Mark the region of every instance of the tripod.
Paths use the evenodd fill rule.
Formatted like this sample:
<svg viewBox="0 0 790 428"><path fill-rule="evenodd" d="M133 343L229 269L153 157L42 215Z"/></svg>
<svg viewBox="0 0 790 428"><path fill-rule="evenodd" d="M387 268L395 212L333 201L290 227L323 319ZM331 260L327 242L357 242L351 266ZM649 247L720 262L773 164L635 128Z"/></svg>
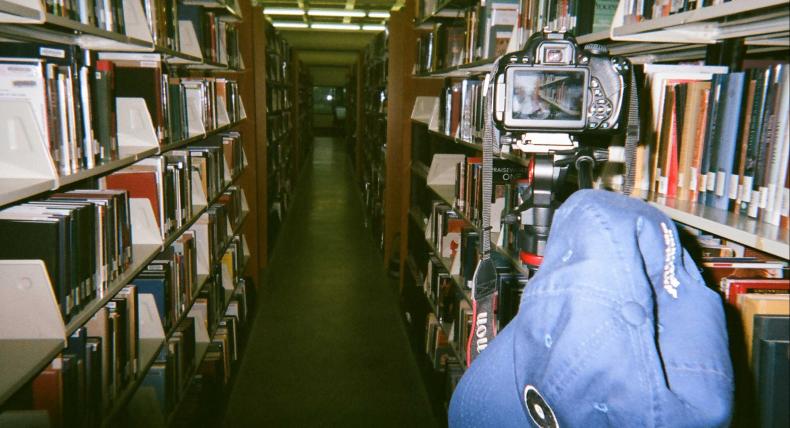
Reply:
<svg viewBox="0 0 790 428"><path fill-rule="evenodd" d="M519 149L533 151L531 160L529 166L529 185L520 193L521 203L515 209L503 216L503 223L513 226L520 224L517 241L520 261L532 269L536 269L540 266L550 230L554 212L560 205L557 196L565 182L572 165L576 169L578 189L587 189L593 187L593 170L599 164L608 160L610 150L577 145L568 137L572 148L541 145L538 152L533 152L535 145L531 140L529 145L516 143Z"/></svg>

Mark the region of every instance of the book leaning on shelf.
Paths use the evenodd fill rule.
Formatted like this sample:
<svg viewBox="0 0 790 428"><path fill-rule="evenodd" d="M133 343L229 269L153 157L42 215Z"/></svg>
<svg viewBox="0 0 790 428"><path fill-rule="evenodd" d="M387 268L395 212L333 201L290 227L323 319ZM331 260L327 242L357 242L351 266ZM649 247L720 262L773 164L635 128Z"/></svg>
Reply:
<svg viewBox="0 0 790 428"><path fill-rule="evenodd" d="M139 356L139 316L138 293L135 286L129 285L121 290L104 306L98 309L92 318L68 337L65 349L31 381L26 384L4 403L4 410L40 410L46 412L50 427L84 427L100 425L104 414L127 384L140 375Z"/></svg>
<svg viewBox="0 0 790 428"><path fill-rule="evenodd" d="M160 408L166 411L181 399L195 367L197 320L205 320L204 328L215 332L214 339L227 350L219 361L227 370L222 372L221 382L227 383L231 364L238 359L237 333L239 322L246 320L245 280L241 276L245 254L241 235L228 240L222 261L216 263L204 284L197 283L197 233L187 231L162 252L135 278L93 314L83 327L77 328L69 338L67 348L31 381L14 394L4 405L4 410L29 409L46 411L52 426L98 426L109 417L111 410L135 381L141 381L143 387L158 384L157 377L164 376L168 389L156 392L163 394ZM165 345L151 363L151 370L144 372L149 361L141 360L141 318L139 302L143 295L151 296L165 331L169 333ZM200 311L203 315L197 318L186 310L193 301L193 311ZM228 301L224 290L233 290ZM213 357L207 364L217 364Z"/></svg>
<svg viewBox="0 0 790 428"><path fill-rule="evenodd" d="M81 23L99 28L104 30L123 34L125 31L125 22L123 8L123 4L121 0L103 0L85 1L63 0L51 0L45 2L46 8L46 12L53 15L68 18Z"/></svg>
<svg viewBox="0 0 790 428"><path fill-rule="evenodd" d="M40 259L44 261L64 321L68 321L87 303L106 292L111 282L126 270L132 261L132 243L129 202L127 192L119 191L76 190L57 194L46 199L13 206L0 211L0 226L2 237L16 244L4 246L0 251L0 259Z"/></svg>
<svg viewBox="0 0 790 428"><path fill-rule="evenodd" d="M107 64L96 60L92 52L69 45L45 45L21 42L0 42L0 65L3 71L0 81L0 102L20 101L29 103L38 122L39 132L50 153L57 171L62 175L67 175L117 158L118 150L115 128L114 102L109 105L108 100L114 100L112 77L113 69Z"/></svg>

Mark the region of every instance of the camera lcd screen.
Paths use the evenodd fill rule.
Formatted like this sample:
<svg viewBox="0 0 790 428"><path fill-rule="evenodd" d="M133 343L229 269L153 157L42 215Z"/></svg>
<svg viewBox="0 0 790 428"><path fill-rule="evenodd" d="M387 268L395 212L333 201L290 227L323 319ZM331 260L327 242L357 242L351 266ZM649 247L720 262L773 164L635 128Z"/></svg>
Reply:
<svg viewBox="0 0 790 428"><path fill-rule="evenodd" d="M543 129L580 129L585 126L585 116L588 69L546 68L519 68L514 67L509 69L506 76L507 86L505 125L516 128Z"/></svg>

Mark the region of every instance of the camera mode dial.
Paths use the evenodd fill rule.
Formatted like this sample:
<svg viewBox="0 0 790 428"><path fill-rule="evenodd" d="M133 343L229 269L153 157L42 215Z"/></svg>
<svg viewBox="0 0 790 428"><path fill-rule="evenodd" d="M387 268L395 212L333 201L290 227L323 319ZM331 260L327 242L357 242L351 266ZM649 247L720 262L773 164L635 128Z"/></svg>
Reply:
<svg viewBox="0 0 790 428"><path fill-rule="evenodd" d="M585 45L584 50L589 53L593 55L608 55L609 53L608 47L601 44L592 43Z"/></svg>

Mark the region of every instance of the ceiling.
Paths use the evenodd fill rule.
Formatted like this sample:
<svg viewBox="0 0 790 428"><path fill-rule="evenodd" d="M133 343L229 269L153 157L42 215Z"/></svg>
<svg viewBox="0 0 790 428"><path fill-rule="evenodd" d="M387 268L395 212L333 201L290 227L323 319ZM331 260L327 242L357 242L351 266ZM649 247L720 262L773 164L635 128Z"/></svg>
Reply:
<svg viewBox="0 0 790 428"><path fill-rule="evenodd" d="M370 43L377 33L373 31L350 31L278 28L278 32L283 36L297 53L301 61L310 69L315 85L339 86L345 82L350 68L357 60L360 53ZM379 11L388 11L401 6L404 0L258 0L259 4L265 7L312 9L325 9ZM269 18L274 21L302 22L325 23L386 24L386 20L381 18L318 17L314 16L273 16Z"/></svg>

